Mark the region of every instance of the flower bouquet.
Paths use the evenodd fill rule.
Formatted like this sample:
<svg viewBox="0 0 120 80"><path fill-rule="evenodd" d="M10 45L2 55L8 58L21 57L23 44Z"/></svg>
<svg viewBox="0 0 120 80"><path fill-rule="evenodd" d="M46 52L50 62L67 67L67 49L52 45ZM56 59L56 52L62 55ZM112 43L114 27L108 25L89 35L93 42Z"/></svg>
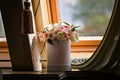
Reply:
<svg viewBox="0 0 120 80"><path fill-rule="evenodd" d="M40 36L40 40L48 43L46 44L47 56L47 71L67 71L71 70L71 66L70 53L70 39L73 42L78 42L79 40L78 27L80 26L71 25L65 22L59 22L59 23L47 25L47 27L44 27L39 36Z"/></svg>
<svg viewBox="0 0 120 80"><path fill-rule="evenodd" d="M55 40L59 41L64 40L71 39L72 42L78 42L79 40L79 36L78 32L79 30L79 26L76 26L72 24L72 25L69 24L65 22L61 22L61 21L58 23L54 24L50 24L43 28L42 32L41 30L39 37L40 35L40 40L45 42L46 41L51 44L55 44L54 43Z"/></svg>

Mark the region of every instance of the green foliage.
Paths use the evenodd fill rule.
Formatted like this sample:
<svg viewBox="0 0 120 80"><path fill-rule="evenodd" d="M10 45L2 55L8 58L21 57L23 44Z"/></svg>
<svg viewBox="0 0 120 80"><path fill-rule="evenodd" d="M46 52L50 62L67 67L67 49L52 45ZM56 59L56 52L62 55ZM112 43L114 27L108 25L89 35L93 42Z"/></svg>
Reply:
<svg viewBox="0 0 120 80"><path fill-rule="evenodd" d="M73 32L77 30L75 29L80 27L81 26L77 26L73 24L71 25L69 23L65 22L63 23L69 26L71 26L71 28L73 29L71 29Z"/></svg>
<svg viewBox="0 0 120 80"><path fill-rule="evenodd" d="M73 15L72 19L73 17L73 21L79 20L80 21L84 23L85 25L86 26L92 28L95 33L94 29L95 30L97 30L98 34L99 35L103 35L105 30L102 29L106 29L109 22L109 21L111 14L113 8L114 0L75 0L77 1L76 4L77 5L72 5L73 10L74 10L72 14ZM83 30L83 34L85 34L89 32L90 31L86 31L87 28L85 27ZM90 34L90 33L87 35L93 35L92 33ZM96 27L98 28L95 28Z"/></svg>

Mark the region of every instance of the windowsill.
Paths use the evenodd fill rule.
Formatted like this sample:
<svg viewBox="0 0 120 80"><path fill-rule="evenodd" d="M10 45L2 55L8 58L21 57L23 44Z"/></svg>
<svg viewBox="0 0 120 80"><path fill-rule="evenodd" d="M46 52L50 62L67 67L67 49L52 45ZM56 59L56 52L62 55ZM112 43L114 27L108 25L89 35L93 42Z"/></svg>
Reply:
<svg viewBox="0 0 120 80"><path fill-rule="evenodd" d="M84 41L85 42L89 41L87 42L92 41L101 41L103 37L104 36L81 36L83 37L79 37L80 43L83 42L82 44L80 45L84 44ZM0 46L4 46L8 44L5 42L7 42L6 38L0 38ZM71 44L75 44L77 43L73 43ZM87 43L87 45L88 45L88 44ZM92 44L91 43L91 45L92 45Z"/></svg>
<svg viewBox="0 0 120 80"><path fill-rule="evenodd" d="M8 52L8 47L6 38L0 38L0 53L8 53L9 51Z"/></svg>
<svg viewBox="0 0 120 80"><path fill-rule="evenodd" d="M88 41L93 40L91 41L98 40L102 40L103 36L83 36L78 38L80 39L78 40L83 41Z"/></svg>
<svg viewBox="0 0 120 80"><path fill-rule="evenodd" d="M103 37L104 36L85 36L87 37L82 36L84 37L79 37L79 40L81 40L77 43L71 42L71 46L73 47L80 46L95 46L99 45Z"/></svg>
<svg viewBox="0 0 120 80"><path fill-rule="evenodd" d="M102 40L103 36L82 36L78 38L81 40ZM5 42L6 40L6 38L0 38L0 42Z"/></svg>
<svg viewBox="0 0 120 80"><path fill-rule="evenodd" d="M77 58L88 58L94 53L101 41L103 37L104 36L88 36L84 37L79 37L80 41L77 43L75 43L71 42L71 54L72 52L71 57L72 59Z"/></svg>
<svg viewBox="0 0 120 80"><path fill-rule="evenodd" d="M7 42L6 38L0 38L0 48L3 47L7 47L8 45L7 46Z"/></svg>
<svg viewBox="0 0 120 80"><path fill-rule="evenodd" d="M85 52L83 53L87 52L86 53L90 52L88 53L94 52L101 41L103 37L104 36L85 36L87 37L82 36L84 37L79 37L80 41L77 43L75 43L71 42L71 52L74 53ZM0 38L0 47L2 52L5 51L5 52L8 51L7 47L8 47L6 38Z"/></svg>
<svg viewBox="0 0 120 80"><path fill-rule="evenodd" d="M94 52L96 48L99 44L102 39L102 36L96 36L90 37L92 36L88 37L89 36L85 37L81 37L78 39L80 39L79 43L72 43L71 46L71 51L72 55L71 53L71 59L80 58L89 58ZM6 38L0 38L0 51L1 59L10 59L10 57L8 53L9 53L7 42ZM7 64L5 63L3 64L9 66L8 62Z"/></svg>

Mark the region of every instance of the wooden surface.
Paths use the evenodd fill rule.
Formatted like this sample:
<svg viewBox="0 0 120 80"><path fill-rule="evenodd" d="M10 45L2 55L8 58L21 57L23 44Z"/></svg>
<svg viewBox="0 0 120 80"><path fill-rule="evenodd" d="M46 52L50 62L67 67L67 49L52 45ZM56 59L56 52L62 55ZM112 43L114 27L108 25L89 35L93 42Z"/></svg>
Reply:
<svg viewBox="0 0 120 80"><path fill-rule="evenodd" d="M9 69L10 70L2 70L3 78L3 80L64 80L66 78L66 74L63 72L48 72L45 70L41 71L43 72L39 72L25 71L13 71Z"/></svg>
<svg viewBox="0 0 120 80"><path fill-rule="evenodd" d="M18 71L13 71L9 69L10 70L2 70L3 78L3 80L120 80L120 75L117 75L113 73L106 73L98 71L83 71L75 70L63 72L48 72L45 70L44 70L41 72L34 72Z"/></svg>

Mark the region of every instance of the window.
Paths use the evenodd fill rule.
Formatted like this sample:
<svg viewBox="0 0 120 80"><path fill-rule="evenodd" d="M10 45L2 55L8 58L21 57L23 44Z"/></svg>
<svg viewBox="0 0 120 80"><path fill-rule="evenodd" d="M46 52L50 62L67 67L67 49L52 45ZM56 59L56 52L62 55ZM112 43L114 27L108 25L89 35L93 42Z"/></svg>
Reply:
<svg viewBox="0 0 120 80"><path fill-rule="evenodd" d="M106 30L108 23L109 25L109 20L110 20L114 4L114 0L98 0L100 1L96 0L59 0L58 2L59 4L58 9L60 13L60 18L64 21L72 24L79 25L80 25L80 34L79 32L80 38L80 42L77 44L72 43L71 46L71 52L75 54L72 54L73 59L74 58L78 58L80 57L84 58L87 57L87 58L91 56L94 52L102 39L102 35L103 37ZM80 54L77 53L82 53Z"/></svg>
<svg viewBox="0 0 120 80"><path fill-rule="evenodd" d="M5 68L10 68L11 67L10 58L9 54L7 53L9 52L8 50L7 41L6 43L6 38L5 34L4 27L2 19L2 15L0 11L0 67Z"/></svg>
<svg viewBox="0 0 120 80"><path fill-rule="evenodd" d="M0 12L0 48L4 46L5 44L6 46L6 40L5 36L4 25L3 24L1 10Z"/></svg>
<svg viewBox="0 0 120 80"><path fill-rule="evenodd" d="M5 34L3 25L1 11L0 13L0 38L5 38Z"/></svg>
<svg viewBox="0 0 120 80"><path fill-rule="evenodd" d="M82 55L84 58L87 54L88 55L90 56L96 49L102 39L102 35L103 36L109 22L109 20L111 16L112 11L114 3L114 1L112 0L100 0L99 2L96 0L44 0L40 0L41 4L41 8L43 23L44 26L50 23L51 21L56 22L60 19L62 19L64 21L68 22L72 24L80 25L81 26L80 37L80 42L77 44L72 43L71 46L72 49L71 50L72 53L75 53L74 55L72 54L72 57L80 55ZM78 15L77 13L83 12L82 11L84 12L80 14L82 15L78 17L72 16L74 13L74 15ZM92 12L89 8L90 5L93 9L93 11ZM79 54L77 53L83 53L86 55ZM93 16L94 17L95 17L93 21L92 23ZM75 18L74 20L70 20L73 18ZM90 2L89 5L88 5L88 1ZM79 2L79 3L77 6L76 4ZM93 7L93 4L97 4L95 5ZM48 19L49 20L44 20L44 19ZM44 22L48 22L44 24ZM89 10L88 11L88 12L85 11ZM89 31L90 33L90 34L88 33ZM83 5L78 5L81 4ZM96 32L98 33L93 33ZM83 37L86 36L88 37ZM88 6L86 6L87 4ZM104 26L103 24L104 22ZM102 4L104 5L101 5ZM79 10L76 10L77 9ZM86 15L88 16L85 16ZM96 22L97 21L99 22ZM98 30L100 31L97 31Z"/></svg>
<svg viewBox="0 0 120 80"><path fill-rule="evenodd" d="M110 19L114 3L114 0L98 0L100 1L96 0L59 0L59 4L60 16L62 20L68 22L72 24L80 25L80 34L78 35L83 36L103 36L105 32Z"/></svg>

